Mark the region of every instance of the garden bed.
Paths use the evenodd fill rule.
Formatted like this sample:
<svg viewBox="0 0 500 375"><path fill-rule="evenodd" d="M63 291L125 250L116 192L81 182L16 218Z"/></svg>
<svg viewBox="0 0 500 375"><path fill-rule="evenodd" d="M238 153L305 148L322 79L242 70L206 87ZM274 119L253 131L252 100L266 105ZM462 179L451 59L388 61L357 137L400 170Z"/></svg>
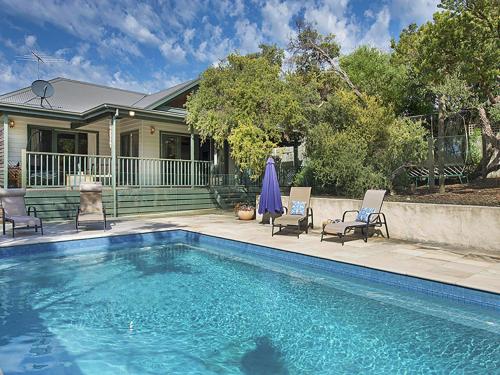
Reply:
<svg viewBox="0 0 500 375"><path fill-rule="evenodd" d="M414 193L397 194L387 197L387 201L426 203L443 204L469 205L490 206L500 206L500 178L491 178L493 179L479 180L466 184L458 184L446 185L446 191L443 195L437 192L430 193L426 186L419 187Z"/></svg>

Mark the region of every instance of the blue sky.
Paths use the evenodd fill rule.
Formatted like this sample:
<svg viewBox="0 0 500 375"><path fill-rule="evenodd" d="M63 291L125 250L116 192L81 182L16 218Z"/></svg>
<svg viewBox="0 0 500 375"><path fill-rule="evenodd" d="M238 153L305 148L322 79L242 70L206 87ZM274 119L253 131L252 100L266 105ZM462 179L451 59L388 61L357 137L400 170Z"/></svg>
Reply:
<svg viewBox="0 0 500 375"><path fill-rule="evenodd" d="M257 51L259 43L275 43L283 48L294 33L295 20L302 17L313 24L323 33L334 33L341 45L343 53L347 53L363 43L388 50L391 37L397 38L402 28L412 22L420 24L430 19L437 8L437 0L321 0L311 1L249 0L196 0L184 1L162 0L139 2L135 1L91 0L0 0L3 17L0 33L0 94L31 84L37 77L36 63L18 59L33 49L59 60L41 66L40 77L46 80L59 76L144 92L154 92L195 77L210 65L216 63L232 51L247 53Z"/></svg>

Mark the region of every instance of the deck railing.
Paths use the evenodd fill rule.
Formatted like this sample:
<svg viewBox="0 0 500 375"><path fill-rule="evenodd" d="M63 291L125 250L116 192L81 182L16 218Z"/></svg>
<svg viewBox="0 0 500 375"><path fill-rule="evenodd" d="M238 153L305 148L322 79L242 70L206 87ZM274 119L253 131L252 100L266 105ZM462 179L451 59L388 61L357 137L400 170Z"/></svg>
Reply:
<svg viewBox="0 0 500 375"><path fill-rule="evenodd" d="M92 182L99 181L105 186L112 186L113 182L112 173L112 156L54 153L22 151L22 185L31 188L76 188L83 182ZM209 184L212 167L212 163L208 161L196 161L131 157L117 157L116 178L116 186L129 187L156 187L167 186L171 187L192 186L205 186Z"/></svg>
<svg viewBox="0 0 500 375"><path fill-rule="evenodd" d="M118 157L118 178L117 182L119 186L149 187L160 186L207 186L209 183L212 163L208 161L194 161L192 166L190 160L148 158L132 157Z"/></svg>

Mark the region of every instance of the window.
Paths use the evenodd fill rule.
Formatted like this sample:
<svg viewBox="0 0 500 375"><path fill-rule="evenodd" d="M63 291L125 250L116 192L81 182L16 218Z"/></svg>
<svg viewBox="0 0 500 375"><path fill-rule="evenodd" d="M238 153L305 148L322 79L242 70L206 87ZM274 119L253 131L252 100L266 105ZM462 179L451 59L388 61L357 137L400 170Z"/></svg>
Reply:
<svg viewBox="0 0 500 375"><path fill-rule="evenodd" d="M77 145L78 149L78 153L83 154L88 154L88 134L86 133L77 133L77 137L78 141Z"/></svg>
<svg viewBox="0 0 500 375"><path fill-rule="evenodd" d="M164 159L177 159L190 160L190 136L177 135L161 132L160 135L160 157Z"/></svg>
<svg viewBox="0 0 500 375"><path fill-rule="evenodd" d="M74 154L88 154L88 133L61 130L57 129L40 128L32 126L28 126L28 138L27 147L29 151L44 152L50 152Z"/></svg>
<svg viewBox="0 0 500 375"><path fill-rule="evenodd" d="M121 156L128 157L139 157L139 131L133 131L126 133L122 133L120 137L120 152Z"/></svg>
<svg viewBox="0 0 500 375"><path fill-rule="evenodd" d="M35 128L31 128L28 140L28 147L27 147L30 151L47 152L52 152L52 132L49 130L39 129Z"/></svg>
<svg viewBox="0 0 500 375"><path fill-rule="evenodd" d="M190 155L190 137L179 137L180 139L180 153L181 159L188 160L191 158Z"/></svg>
<svg viewBox="0 0 500 375"><path fill-rule="evenodd" d="M68 133L56 133L57 145L57 153L61 153L74 154L76 153L77 146L76 139L76 134Z"/></svg>

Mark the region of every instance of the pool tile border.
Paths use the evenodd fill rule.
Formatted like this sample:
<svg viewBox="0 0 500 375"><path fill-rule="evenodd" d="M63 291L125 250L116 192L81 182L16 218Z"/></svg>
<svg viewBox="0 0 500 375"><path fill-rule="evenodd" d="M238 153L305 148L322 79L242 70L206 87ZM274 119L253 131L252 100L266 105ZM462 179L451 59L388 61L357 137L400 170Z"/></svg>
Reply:
<svg viewBox="0 0 500 375"><path fill-rule="evenodd" d="M147 244L159 241L187 241L199 245L208 245L219 249L223 248L238 252L265 257L275 260L304 265L330 273L335 273L354 277L428 294L451 299L465 303L480 305L500 311L500 294L460 286L377 269L348 263L294 252L215 236L182 229L174 229L162 231L117 235L103 237L71 240L33 244L16 245L0 249L0 259L24 255L44 254L48 252L63 256L81 252L89 248L96 250L106 250L110 244L114 247L132 242Z"/></svg>

